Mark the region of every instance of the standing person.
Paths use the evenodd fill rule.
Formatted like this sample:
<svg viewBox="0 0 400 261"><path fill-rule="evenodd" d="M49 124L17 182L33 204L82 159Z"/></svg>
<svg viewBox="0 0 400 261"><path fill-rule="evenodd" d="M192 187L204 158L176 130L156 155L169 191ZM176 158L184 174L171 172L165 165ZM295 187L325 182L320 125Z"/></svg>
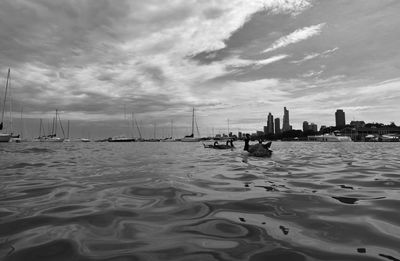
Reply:
<svg viewBox="0 0 400 261"><path fill-rule="evenodd" d="M250 136L251 135L247 134L245 136L244 143L245 141L244 150L246 151L250 150L249 149Z"/></svg>

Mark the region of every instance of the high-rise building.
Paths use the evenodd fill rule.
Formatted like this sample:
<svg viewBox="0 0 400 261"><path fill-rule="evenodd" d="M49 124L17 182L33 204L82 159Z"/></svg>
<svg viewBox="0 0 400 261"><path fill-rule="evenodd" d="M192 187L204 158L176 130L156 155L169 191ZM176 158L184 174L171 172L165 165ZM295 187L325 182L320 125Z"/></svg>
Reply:
<svg viewBox="0 0 400 261"><path fill-rule="evenodd" d="M291 127L289 123L289 111L285 108L287 107L284 107L284 111L283 120L282 130L283 132L288 131L292 128Z"/></svg>
<svg viewBox="0 0 400 261"><path fill-rule="evenodd" d="M345 127L346 123L345 125L345 114L343 110L339 109L335 112L335 117L336 127L342 128Z"/></svg>
<svg viewBox="0 0 400 261"><path fill-rule="evenodd" d="M314 123L309 123L306 121L304 121L303 124L303 132L309 131L318 132L317 125Z"/></svg>
<svg viewBox="0 0 400 261"><path fill-rule="evenodd" d="M310 123L309 126L309 130L312 130L314 132L318 132L318 129L317 124L313 123Z"/></svg>
<svg viewBox="0 0 400 261"><path fill-rule="evenodd" d="M269 112L267 119L267 133L265 134L274 134L274 122L273 115L270 113Z"/></svg>
<svg viewBox="0 0 400 261"><path fill-rule="evenodd" d="M309 130L309 125L307 121L304 121L303 124L303 132L305 132Z"/></svg>
<svg viewBox="0 0 400 261"><path fill-rule="evenodd" d="M275 134L279 134L281 133L280 124L280 120L279 118L275 118L274 123L275 121Z"/></svg>

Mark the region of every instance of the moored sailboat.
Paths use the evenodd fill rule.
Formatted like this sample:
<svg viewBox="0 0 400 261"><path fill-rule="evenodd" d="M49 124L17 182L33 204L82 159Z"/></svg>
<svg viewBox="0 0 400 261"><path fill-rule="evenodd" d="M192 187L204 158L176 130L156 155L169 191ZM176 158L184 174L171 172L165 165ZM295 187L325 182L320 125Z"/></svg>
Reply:
<svg viewBox="0 0 400 261"><path fill-rule="evenodd" d="M65 135L64 130L62 125L61 120L58 113L58 109L56 109L56 114L54 119L53 117L52 133L46 136L44 134L43 136L39 135L39 138L41 142L63 142L65 139ZM59 121L60 127L62 131L63 135L63 138L57 136L57 133L58 125L57 121Z"/></svg>
<svg viewBox="0 0 400 261"><path fill-rule="evenodd" d="M10 67L8 70L6 84L4 97L3 102L1 118L0 127L0 142L8 142L13 138L17 138L20 136L13 135L12 130L12 128L10 133L3 132L4 126L4 116L6 108L7 94L9 86L10 80ZM10 107L10 126L12 126L11 109Z"/></svg>
<svg viewBox="0 0 400 261"><path fill-rule="evenodd" d="M197 142L201 140L201 138L198 138L194 137L194 133L195 117L195 110L193 107L192 118L192 129L191 134L186 136L179 141L186 142ZM197 126L197 124L196 122L196 128ZM197 132L198 132L198 128L197 128Z"/></svg>

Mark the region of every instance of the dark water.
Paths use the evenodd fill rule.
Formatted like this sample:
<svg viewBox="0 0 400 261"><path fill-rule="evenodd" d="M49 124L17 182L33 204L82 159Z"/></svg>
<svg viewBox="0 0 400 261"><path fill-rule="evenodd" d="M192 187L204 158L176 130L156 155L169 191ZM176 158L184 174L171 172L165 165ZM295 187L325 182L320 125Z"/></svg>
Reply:
<svg viewBox="0 0 400 261"><path fill-rule="evenodd" d="M276 142L271 145L274 153L271 158L248 158L241 150L223 151L202 148L201 143L70 143L42 143L0 144L0 260L238 260L400 260L400 143L302 143Z"/></svg>

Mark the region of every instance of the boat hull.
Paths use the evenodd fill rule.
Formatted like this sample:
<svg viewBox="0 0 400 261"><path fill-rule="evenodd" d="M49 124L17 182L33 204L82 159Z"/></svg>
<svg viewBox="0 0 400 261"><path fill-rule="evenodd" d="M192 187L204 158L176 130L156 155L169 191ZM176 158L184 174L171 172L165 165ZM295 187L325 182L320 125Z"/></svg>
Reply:
<svg viewBox="0 0 400 261"><path fill-rule="evenodd" d="M183 138L179 141L184 142L198 142L202 139L200 138L194 138L191 137L187 138Z"/></svg>
<svg viewBox="0 0 400 261"><path fill-rule="evenodd" d="M308 140L311 141L329 142L352 142L351 138L346 136L342 136L328 135L322 135L318 136L308 136Z"/></svg>
<svg viewBox="0 0 400 261"><path fill-rule="evenodd" d="M11 134L8 134L0 133L0 142L9 142L11 138Z"/></svg>

